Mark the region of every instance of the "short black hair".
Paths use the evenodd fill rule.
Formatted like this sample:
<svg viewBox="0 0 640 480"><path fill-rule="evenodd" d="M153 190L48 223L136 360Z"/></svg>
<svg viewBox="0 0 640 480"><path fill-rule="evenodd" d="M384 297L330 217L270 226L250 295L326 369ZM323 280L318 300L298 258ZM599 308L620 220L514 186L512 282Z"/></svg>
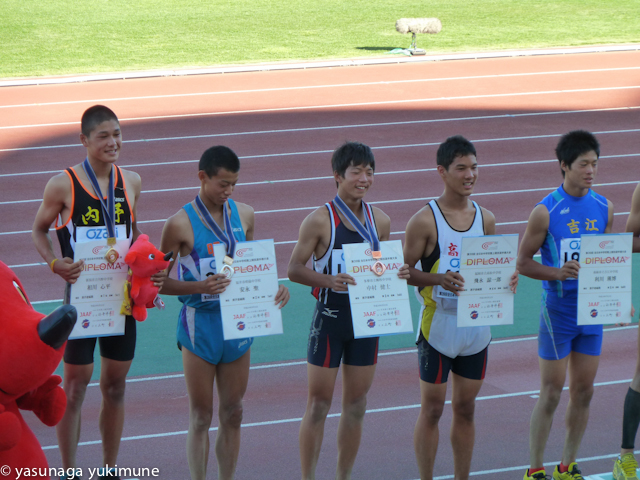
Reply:
<svg viewBox="0 0 640 480"><path fill-rule="evenodd" d="M95 105L84 111L81 120L81 133L88 138L97 125L98 125L106 121L115 120L119 125L119 121L115 113L107 107L102 105Z"/></svg>
<svg viewBox="0 0 640 480"><path fill-rule="evenodd" d="M343 178L346 170L349 166L370 166L375 172L375 161L373 153L370 147L358 142L346 142L335 150L332 156L331 163L333 171L338 173Z"/></svg>
<svg viewBox="0 0 640 480"><path fill-rule="evenodd" d="M216 175L221 168L233 173L237 173L240 168L240 164L238 156L229 148L225 146L213 146L206 150L202 155L199 161L199 169L205 172L209 178Z"/></svg>
<svg viewBox="0 0 640 480"><path fill-rule="evenodd" d="M459 134L446 139L439 147L437 153L437 165L442 166L447 170L456 158L471 155L477 156L475 146L468 140Z"/></svg>
<svg viewBox="0 0 640 480"><path fill-rule="evenodd" d="M578 157L591 151L595 152L598 159L600 155L600 146L595 136L590 132L583 130L574 130L562 136L557 145L555 150L556 156L561 165L563 163L570 169L572 164ZM563 178L566 173L562 170Z"/></svg>

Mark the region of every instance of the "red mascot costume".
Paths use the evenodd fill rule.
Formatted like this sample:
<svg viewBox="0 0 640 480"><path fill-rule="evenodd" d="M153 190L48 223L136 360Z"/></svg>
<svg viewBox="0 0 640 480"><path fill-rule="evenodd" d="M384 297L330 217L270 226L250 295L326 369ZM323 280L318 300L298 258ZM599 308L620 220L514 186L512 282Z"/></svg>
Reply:
<svg viewBox="0 0 640 480"><path fill-rule="evenodd" d="M62 359L65 343L76 321L76 309L68 305L62 306L46 317L33 309L18 278L4 263L0 262L0 310L2 318L0 322L0 465L3 469L1 479L15 480L21 475L49 479L47 461L41 446L21 415L20 410L31 410L45 425L54 426L61 420L66 407L66 396L60 385L61 378L53 373Z"/></svg>

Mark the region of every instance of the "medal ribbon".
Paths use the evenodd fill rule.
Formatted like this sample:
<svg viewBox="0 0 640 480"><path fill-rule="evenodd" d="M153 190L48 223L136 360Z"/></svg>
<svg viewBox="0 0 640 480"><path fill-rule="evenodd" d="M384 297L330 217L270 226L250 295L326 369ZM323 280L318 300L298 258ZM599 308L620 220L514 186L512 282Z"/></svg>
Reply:
<svg viewBox="0 0 640 480"><path fill-rule="evenodd" d="M368 241L373 252L380 252L380 241L377 235L377 232L372 222L373 214L370 207L366 202L362 201L364 212L366 227L361 223L357 217L337 194L333 201L336 207L348 220L362 237L366 241Z"/></svg>
<svg viewBox="0 0 640 480"><path fill-rule="evenodd" d="M210 213L198 195L195 199L196 206L202 217L215 235L225 244L227 251L227 256L233 259L236 247L236 240L233 234L230 217L228 213L227 202L224 203L223 208L223 215L225 227L225 231L222 230L213 219Z"/></svg>
<svg viewBox="0 0 640 480"><path fill-rule="evenodd" d="M82 165L83 169L91 184L96 195L100 201L105 221L105 225L107 229L108 237L112 239L116 239L115 230L115 194L114 190L115 176L115 166L112 166L109 183L109 190L107 196L107 204L105 204L99 184L93 169L87 158L86 157Z"/></svg>

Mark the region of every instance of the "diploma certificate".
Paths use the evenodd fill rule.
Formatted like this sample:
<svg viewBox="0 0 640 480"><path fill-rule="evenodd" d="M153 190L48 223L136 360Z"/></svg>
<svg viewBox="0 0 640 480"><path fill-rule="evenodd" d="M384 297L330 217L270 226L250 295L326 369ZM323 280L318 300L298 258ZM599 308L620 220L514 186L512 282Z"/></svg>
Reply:
<svg viewBox="0 0 640 480"><path fill-rule="evenodd" d="M78 319L68 339L74 339L107 336L123 335L125 327L125 315L120 313L124 297L124 286L127 278L128 266L123 262L130 245L130 240L119 234L114 248L119 252L119 258L114 264L110 264L105 258L105 254L110 247L103 238L76 243L74 249L74 261L84 260L83 269L77 281L71 286L69 303L77 308ZM106 231L106 227L98 227L91 230L102 230Z"/></svg>
<svg viewBox="0 0 640 480"><path fill-rule="evenodd" d="M633 233L622 233L620 234L610 234L582 235L580 247L580 268L578 276L578 325L611 324L621 322L627 322L631 321L632 295L632 253Z"/></svg>
<svg viewBox="0 0 640 480"><path fill-rule="evenodd" d="M397 276L398 271L404 263L402 247L400 240L380 242L381 254L381 259L373 259L369 243L343 244L343 249L347 274L351 275L358 285L348 285L349 296L354 333L355 338L374 337L385 335L405 333L413 333L413 327L408 292L407 281ZM378 260L387 267L382 275L378 275L373 272L374 264Z"/></svg>
<svg viewBox="0 0 640 480"><path fill-rule="evenodd" d="M279 334L283 333L281 310L275 303L275 297L279 288L274 244L273 239L237 243L232 265L233 273L230 284L223 293L219 294L224 340ZM214 244L214 252L217 272L221 271L226 253L225 244Z"/></svg>
<svg viewBox="0 0 640 480"><path fill-rule="evenodd" d="M464 279L464 286L465 290L460 292L458 299L457 322L457 327L501 325L513 324L514 296L509 287L510 279L516 269L518 242L518 234L512 235L498 235L471 237L463 237L461 248L460 274Z"/></svg>

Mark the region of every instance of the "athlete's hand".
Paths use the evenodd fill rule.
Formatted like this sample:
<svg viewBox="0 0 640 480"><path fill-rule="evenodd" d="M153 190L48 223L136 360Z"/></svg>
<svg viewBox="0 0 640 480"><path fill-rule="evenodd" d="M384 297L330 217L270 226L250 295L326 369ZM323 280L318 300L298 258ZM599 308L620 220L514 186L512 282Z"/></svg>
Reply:
<svg viewBox="0 0 640 480"><path fill-rule="evenodd" d="M409 265L407 264L403 264L398 271L398 277L402 279L408 280L410 278Z"/></svg>
<svg viewBox="0 0 640 480"><path fill-rule="evenodd" d="M580 267L578 260L570 260L565 263L559 270L557 276L557 280L561 281L565 281L569 278L577 278Z"/></svg>
<svg viewBox="0 0 640 480"><path fill-rule="evenodd" d="M207 294L219 294L225 291L226 287L231 283L230 279L226 278L224 274L218 273L219 274L210 275L203 281L204 287L202 293Z"/></svg>
<svg viewBox="0 0 640 480"><path fill-rule="evenodd" d="M464 290L464 280L462 276L457 272L448 270L441 278L440 286L446 290L453 292L455 295L459 295L459 292Z"/></svg>
<svg viewBox="0 0 640 480"><path fill-rule="evenodd" d="M330 277L331 283L330 288L335 291L348 291L348 284L356 285L355 279L349 275L342 273Z"/></svg>
<svg viewBox="0 0 640 480"><path fill-rule="evenodd" d="M83 264L83 260L78 260L80 261L74 263L72 258L67 257L58 260L53 263L53 267L52 269L54 273L60 275L67 283L73 284L76 282L82 271Z"/></svg>
<svg viewBox="0 0 640 480"><path fill-rule="evenodd" d="M156 287L160 290L162 287L164 282L167 277L167 270L163 270L159 272L154 274L150 277L150 279L155 287Z"/></svg>
<svg viewBox="0 0 640 480"><path fill-rule="evenodd" d="M275 297L275 304L280 304L279 307L280 309L285 306L288 302L290 298L290 294L288 289L287 287L283 285L279 285L279 288L277 293Z"/></svg>
<svg viewBox="0 0 640 480"><path fill-rule="evenodd" d="M518 270L516 270L510 279L509 286L512 292L512 293L516 294L517 286L518 286L519 274Z"/></svg>

